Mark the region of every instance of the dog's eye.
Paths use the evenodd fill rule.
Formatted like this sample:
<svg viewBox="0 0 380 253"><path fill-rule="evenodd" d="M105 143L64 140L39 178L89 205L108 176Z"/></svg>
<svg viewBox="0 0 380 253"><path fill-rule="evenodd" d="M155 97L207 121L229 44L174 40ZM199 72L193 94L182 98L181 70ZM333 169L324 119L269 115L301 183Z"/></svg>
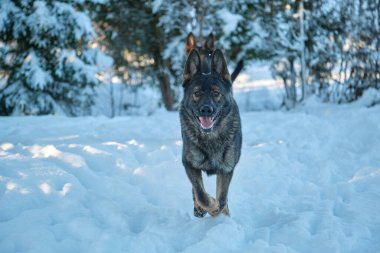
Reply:
<svg viewBox="0 0 380 253"><path fill-rule="evenodd" d="M200 91L195 91L193 94L193 95L195 98L199 98L201 95Z"/></svg>
<svg viewBox="0 0 380 253"><path fill-rule="evenodd" d="M213 90L213 96L215 97L219 97L220 93L220 92L215 90L214 92Z"/></svg>

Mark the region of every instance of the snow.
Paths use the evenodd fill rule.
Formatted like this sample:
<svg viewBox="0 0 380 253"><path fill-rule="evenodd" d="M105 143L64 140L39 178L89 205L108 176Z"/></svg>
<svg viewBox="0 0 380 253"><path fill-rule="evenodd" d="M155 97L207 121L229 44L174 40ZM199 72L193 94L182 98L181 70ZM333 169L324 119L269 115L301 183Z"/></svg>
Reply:
<svg viewBox="0 0 380 253"><path fill-rule="evenodd" d="M152 9L153 13L157 13L162 4L162 0L154 0L152 3Z"/></svg>
<svg viewBox="0 0 380 253"><path fill-rule="evenodd" d="M35 90L43 90L52 82L52 78L50 74L44 70L41 66L39 57L32 51L25 59L24 63L21 68L21 70L24 74L26 77L31 88Z"/></svg>
<svg viewBox="0 0 380 253"><path fill-rule="evenodd" d="M272 79L271 73L268 62L263 62L256 62L248 64L242 72L237 78L233 84L234 91L234 95L237 101L240 111L250 111L273 110L277 110L282 107L284 94L282 81L278 80ZM231 73L233 68L231 66Z"/></svg>
<svg viewBox="0 0 380 253"><path fill-rule="evenodd" d="M163 97L157 87L145 86L134 87L132 84L128 86L122 83L112 83L110 84L103 84L97 87L96 90L97 95L95 100L95 104L92 109L92 115L99 116L101 115L111 117L112 111L111 101L113 96L114 102L114 116L134 115L147 116L152 114L159 110L160 110L159 106ZM148 84L151 80L144 80Z"/></svg>
<svg viewBox="0 0 380 253"><path fill-rule="evenodd" d="M49 116L39 117L1 117L0 123L0 252L248 252L380 252L380 246L380 155L380 106L365 108L360 102L343 106L322 104L312 97L294 111L242 112L243 136L242 158L236 168L229 195L230 217L221 216L214 218L207 216L202 219L193 217L191 187L181 163L182 145L178 114L159 111L151 116L132 116L109 119L105 117L70 118ZM210 194L215 195L215 177L205 177L205 185Z"/></svg>
<svg viewBox="0 0 380 253"><path fill-rule="evenodd" d="M86 9L83 5L85 1L79 0L66 3L59 1L13 1L3 0L0 6L0 33L6 32L1 39L5 42L0 44L0 56L6 60L2 67L10 70L0 74L1 79L6 79L0 81L2 104L2 115L33 115L65 113L69 115L90 115L90 108L94 94L93 87L100 82L95 76L112 64L112 59L101 52L94 41L96 35Z"/></svg>
<svg viewBox="0 0 380 253"><path fill-rule="evenodd" d="M59 77L64 77L67 73L74 72L72 77L74 81L78 82L78 83L86 81L92 83L97 83L96 74L98 70L98 66L88 64L81 59L77 56L75 50L68 50L64 49L59 52L58 59L58 68L55 69L55 74ZM90 50L85 52L88 57L91 53L96 55L96 52L90 52Z"/></svg>
<svg viewBox="0 0 380 253"><path fill-rule="evenodd" d="M217 11L217 16L222 20L223 24L222 28L223 30L223 35L218 41L218 45L224 48L230 48L231 41L228 39L233 32L235 31L238 26L238 24L243 18L241 15L232 13L226 8L221 9Z"/></svg>
<svg viewBox="0 0 380 253"><path fill-rule="evenodd" d="M14 4L8 0L2 0L2 2L0 6L0 31L3 32L4 32L6 27L5 27L8 20L8 15L12 14L12 12L15 12L16 8Z"/></svg>
<svg viewBox="0 0 380 253"><path fill-rule="evenodd" d="M224 32L224 36L228 36L233 32L235 31L238 24L243 18L241 15L231 13L228 9L224 8L220 10L217 13L220 19L222 19L224 22L223 30Z"/></svg>
<svg viewBox="0 0 380 253"><path fill-rule="evenodd" d="M64 22L60 22L63 24L69 24L74 27L72 27L72 31L75 36L75 40L80 40L82 37L91 38L95 36L95 32L92 26L91 21L87 14L83 12L76 11L70 4L60 2L56 2L55 4L54 2L54 12L55 12L61 17L67 19L66 23Z"/></svg>
<svg viewBox="0 0 380 253"><path fill-rule="evenodd" d="M370 107L380 103L380 91L374 88L370 88L366 90L365 90L363 94L358 100L356 103L358 103L363 106L368 107Z"/></svg>

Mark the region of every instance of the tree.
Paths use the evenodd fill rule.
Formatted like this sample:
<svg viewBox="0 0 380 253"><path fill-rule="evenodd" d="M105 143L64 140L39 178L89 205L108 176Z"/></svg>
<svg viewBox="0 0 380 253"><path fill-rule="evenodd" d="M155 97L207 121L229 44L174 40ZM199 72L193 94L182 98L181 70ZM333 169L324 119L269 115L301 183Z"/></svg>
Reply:
<svg viewBox="0 0 380 253"><path fill-rule="evenodd" d="M90 114L91 108L95 94L93 89L99 82L95 75L113 61L104 55L96 46L93 40L96 36L86 11L86 2L79 0L70 2L64 1L29 1L3 0L0 6L0 77L3 81L3 86L0 90L0 115L37 115L63 113L72 116Z"/></svg>
<svg viewBox="0 0 380 253"><path fill-rule="evenodd" d="M172 0L166 1L151 1L143 2L129 0L125 1L110 0L99 6L94 15L97 24L104 35L103 45L107 48L107 52L113 56L115 73L124 81L133 80L132 73L139 73L143 76L152 76L153 83L157 85L161 91L163 104L167 110L174 110L178 108L181 91L182 73L185 60L184 48L187 34L191 32L196 34L200 43L212 31L217 38L217 47L222 49L232 63L243 58L248 59L256 56L257 42L251 43L253 37L260 33L250 28L255 24L251 24L253 4L245 1L237 3L233 2L224 3L217 1L201 1L197 0L191 1L176 1Z"/></svg>
<svg viewBox="0 0 380 253"><path fill-rule="evenodd" d="M177 86L182 82L182 73L185 60L184 46L188 33L191 32L197 37L198 47L204 42L207 35L213 33L216 38L216 47L222 49L229 62L235 62L246 56L247 51L252 50L253 45L250 47L245 47L251 40L254 35L248 27L252 17L250 10L252 10L252 5L249 1L229 2L213 1L209 0L205 1L197 0L191 1L179 0L170 0L166 1L152 1L151 6L154 13L158 14L159 18L158 26L162 32L164 40L163 47L163 59L168 62L169 73Z"/></svg>
<svg viewBox="0 0 380 253"><path fill-rule="evenodd" d="M346 85L345 99L350 102L360 97L363 93L363 91L371 87L380 88L379 78L380 74L380 37L380 0L359 0L354 2L353 8L350 9L351 18L355 21L349 24L347 31L350 35L350 41L348 48L349 73Z"/></svg>
<svg viewBox="0 0 380 253"><path fill-rule="evenodd" d="M379 34L380 36L379 0L358 0L346 2L348 1L337 1L336 6L332 7L324 6L325 14L320 23L321 30L328 34L325 41L329 41L330 45L324 54L329 63L327 66L332 66L323 79L328 80L319 84L319 90L324 92L324 100L341 103L354 101L360 97L366 89L371 87L379 89L379 77L380 49ZM324 63L320 61L316 66L320 66Z"/></svg>
<svg viewBox="0 0 380 253"><path fill-rule="evenodd" d="M136 1L131 0L123 1L110 0L99 6L95 13L94 18L97 24L104 35L102 43L107 49L108 53L112 55L114 59L114 71L121 79L124 83L133 82L136 76L143 76L145 81L150 78L153 84L157 84L161 92L163 103L166 109L170 111L175 109L176 98L171 84L170 65L168 61L163 58L163 52L165 45L165 37L162 30L159 26L160 15L152 11L152 2Z"/></svg>
<svg viewBox="0 0 380 253"><path fill-rule="evenodd" d="M296 85L298 75L296 67L300 61L301 51L304 47L302 44L305 39L300 37L300 23L297 16L298 10L298 4L294 1L286 1L279 1L270 5L265 10L271 14L271 22L263 24L266 28L268 32L268 46L271 51L272 64L271 68L274 76L280 77L283 81L285 90L286 91L285 104L288 108L293 108L298 101Z"/></svg>

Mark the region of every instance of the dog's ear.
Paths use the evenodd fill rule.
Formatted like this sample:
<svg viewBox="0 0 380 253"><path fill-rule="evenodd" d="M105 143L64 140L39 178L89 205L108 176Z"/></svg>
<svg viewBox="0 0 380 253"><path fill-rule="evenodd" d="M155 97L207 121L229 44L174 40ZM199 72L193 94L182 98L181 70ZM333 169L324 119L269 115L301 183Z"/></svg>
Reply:
<svg viewBox="0 0 380 253"><path fill-rule="evenodd" d="M199 72L201 72L201 63L200 56L197 50L195 49L193 49L190 53L188 58L186 61L185 67L183 75L183 79L184 83L189 80L196 74Z"/></svg>
<svg viewBox="0 0 380 253"><path fill-rule="evenodd" d="M185 52L187 56L189 55L192 49L196 48L196 41L195 37L192 32L190 32L187 37L186 42Z"/></svg>
<svg viewBox="0 0 380 253"><path fill-rule="evenodd" d="M228 70L226 61L221 50L220 49L216 49L213 53L211 63L211 69L212 73L216 73L222 76L222 78L226 80L231 82L231 78Z"/></svg>
<svg viewBox="0 0 380 253"><path fill-rule="evenodd" d="M204 47L210 49L210 50L214 50L215 48L215 38L212 32L207 36L207 37L204 44Z"/></svg>

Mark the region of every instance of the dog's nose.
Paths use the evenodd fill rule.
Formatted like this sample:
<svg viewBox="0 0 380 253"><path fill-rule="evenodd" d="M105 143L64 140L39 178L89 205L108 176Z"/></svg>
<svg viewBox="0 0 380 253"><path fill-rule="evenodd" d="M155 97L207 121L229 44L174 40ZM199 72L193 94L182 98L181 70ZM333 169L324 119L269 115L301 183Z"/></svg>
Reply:
<svg viewBox="0 0 380 253"><path fill-rule="evenodd" d="M200 109L201 114L205 116L211 116L213 112L213 107L212 107L208 105L203 105Z"/></svg>

